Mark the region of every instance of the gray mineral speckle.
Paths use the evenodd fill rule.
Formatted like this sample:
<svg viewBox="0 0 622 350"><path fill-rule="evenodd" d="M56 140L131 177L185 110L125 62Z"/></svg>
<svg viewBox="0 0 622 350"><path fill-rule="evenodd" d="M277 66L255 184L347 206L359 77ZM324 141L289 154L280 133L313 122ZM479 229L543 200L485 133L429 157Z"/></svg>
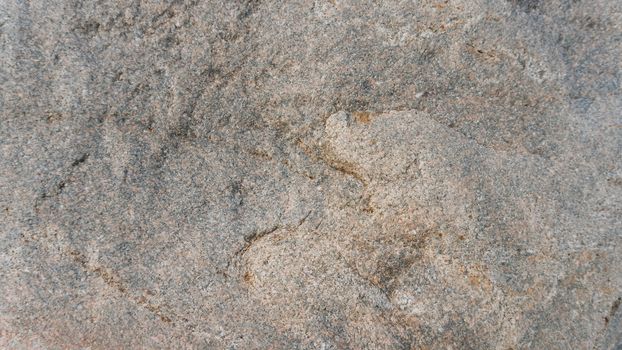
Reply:
<svg viewBox="0 0 622 350"><path fill-rule="evenodd" d="M135 0L0 0L0 349L622 349L622 1L610 0L259 1Z"/></svg>

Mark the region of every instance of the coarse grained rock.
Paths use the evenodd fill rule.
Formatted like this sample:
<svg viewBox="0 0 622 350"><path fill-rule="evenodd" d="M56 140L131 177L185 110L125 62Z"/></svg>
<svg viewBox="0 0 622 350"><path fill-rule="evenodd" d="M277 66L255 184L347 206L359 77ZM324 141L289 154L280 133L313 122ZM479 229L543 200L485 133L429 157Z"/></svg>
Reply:
<svg viewBox="0 0 622 350"><path fill-rule="evenodd" d="M622 347L622 128L622 2L609 0L343 1L198 1L194 0L132 1L7 0L0 2L0 347L11 349L110 349L114 348L285 349L617 349Z"/></svg>

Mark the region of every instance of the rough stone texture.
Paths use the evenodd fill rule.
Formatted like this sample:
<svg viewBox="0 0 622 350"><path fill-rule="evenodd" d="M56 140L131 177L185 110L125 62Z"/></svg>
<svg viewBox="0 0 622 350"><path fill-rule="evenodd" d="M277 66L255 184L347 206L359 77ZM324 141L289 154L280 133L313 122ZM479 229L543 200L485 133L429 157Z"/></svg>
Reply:
<svg viewBox="0 0 622 350"><path fill-rule="evenodd" d="M2 0L0 12L0 347L14 349L200 348L205 349L622 349L622 59L622 2L613 0L315 1L142 1Z"/></svg>

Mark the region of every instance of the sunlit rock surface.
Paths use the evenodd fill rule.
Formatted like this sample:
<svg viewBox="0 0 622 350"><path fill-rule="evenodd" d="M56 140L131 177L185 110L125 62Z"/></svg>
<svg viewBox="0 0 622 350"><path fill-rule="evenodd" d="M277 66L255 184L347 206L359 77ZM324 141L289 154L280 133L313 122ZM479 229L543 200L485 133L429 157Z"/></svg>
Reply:
<svg viewBox="0 0 622 350"><path fill-rule="evenodd" d="M0 2L0 347L11 349L195 348L200 349L616 349L622 348L622 59L622 2L609 0L345 1L84 1L5 0Z"/></svg>

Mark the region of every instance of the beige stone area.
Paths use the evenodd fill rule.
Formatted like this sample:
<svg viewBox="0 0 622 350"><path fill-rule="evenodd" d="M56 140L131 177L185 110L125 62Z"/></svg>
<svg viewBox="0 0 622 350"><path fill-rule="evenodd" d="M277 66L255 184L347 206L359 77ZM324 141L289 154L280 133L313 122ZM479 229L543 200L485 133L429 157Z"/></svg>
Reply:
<svg viewBox="0 0 622 350"><path fill-rule="evenodd" d="M622 349L622 2L609 0L400 0L384 1L362 0L127 0L0 0L0 349L355 349Z"/></svg>
<svg viewBox="0 0 622 350"><path fill-rule="evenodd" d="M577 243L555 234L562 231L568 237L578 236L590 227L559 221L564 214L564 187L580 181L563 164L552 162L535 155L514 154L485 147L438 123L425 112L401 111L376 114L362 118L356 113L339 112L329 117L319 144L319 158L351 185L351 193L327 193L324 206L329 209L315 224L306 216L294 225L274 227L253 238L238 254L238 276L246 285L250 298L268 310L278 329L304 337L307 329L321 326L311 305L327 305L348 311L341 315L342 332L347 335L336 346L375 344L391 345L392 339L408 339L414 334L432 334L436 338L460 344L463 334L473 334L476 347L494 343L497 348L511 348L524 337L535 322L530 319L534 313L549 312L565 285L579 278L586 284L585 294L573 296L578 300L586 294L603 301L602 309L616 303L614 290L620 290L619 270L615 268L600 275L583 271L592 261L615 257L617 250L585 249L579 252L568 247ZM499 236L484 238L481 223L483 214ZM582 316L570 312L563 321L564 327L576 327ZM487 200L494 200L495 206L491 212L481 210ZM596 334L603 331L597 323L594 328L584 331ZM565 175L565 184L557 184L555 179L561 173ZM529 176L545 169L548 176ZM608 283L604 286L597 284L605 275Z"/></svg>

